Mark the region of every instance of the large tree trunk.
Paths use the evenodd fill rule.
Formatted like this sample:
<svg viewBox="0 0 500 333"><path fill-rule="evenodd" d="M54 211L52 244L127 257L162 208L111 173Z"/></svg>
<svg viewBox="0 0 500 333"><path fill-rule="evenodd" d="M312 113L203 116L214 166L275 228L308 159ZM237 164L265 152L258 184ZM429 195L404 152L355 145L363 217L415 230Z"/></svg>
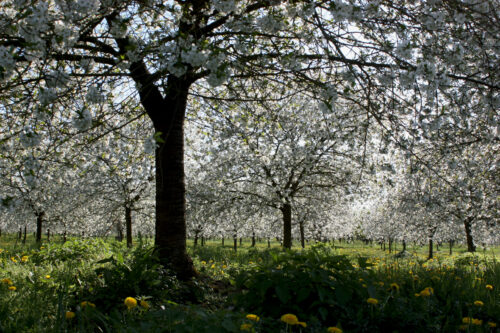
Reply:
<svg viewBox="0 0 500 333"><path fill-rule="evenodd" d="M291 228L292 214L292 208L290 203L284 203L280 209L283 215L283 247L289 249L291 249L292 245Z"/></svg>
<svg viewBox="0 0 500 333"><path fill-rule="evenodd" d="M141 103L153 123L158 146L155 151L156 176L156 189L155 250L161 262L171 267L180 279L187 280L198 275L191 259L187 254L186 245L184 155L184 123L189 87L197 79L188 75L178 78L169 74L167 85L163 87L164 98L155 83L157 79L151 75L143 61L131 63L130 70L131 78L137 83ZM130 43L126 40L116 39L118 45L121 51L125 52Z"/></svg>
<svg viewBox="0 0 500 333"><path fill-rule="evenodd" d="M36 241L37 243L41 243L42 233L43 222L44 212L38 212L40 213L36 213L37 220L36 221Z"/></svg>
<svg viewBox="0 0 500 333"><path fill-rule="evenodd" d="M185 203L184 146L184 133L183 129L188 92L190 84L183 80L170 77L167 89L167 95L163 101L161 95L156 96L159 105L152 105L153 110L152 115L153 122L156 132L160 139L155 153L156 171L156 222L155 247L161 262L171 266L180 279L186 280L198 275L187 252L186 245Z"/></svg>
<svg viewBox="0 0 500 333"><path fill-rule="evenodd" d="M132 237L132 218L131 214L132 208L127 205L125 205L125 215L126 229L126 233L127 247L131 248L133 244Z"/></svg>
<svg viewBox="0 0 500 333"><path fill-rule="evenodd" d="M476 251L476 247L474 243L471 230L472 225L472 218L469 217L464 220L465 234L466 234L467 250L469 252L474 252Z"/></svg>

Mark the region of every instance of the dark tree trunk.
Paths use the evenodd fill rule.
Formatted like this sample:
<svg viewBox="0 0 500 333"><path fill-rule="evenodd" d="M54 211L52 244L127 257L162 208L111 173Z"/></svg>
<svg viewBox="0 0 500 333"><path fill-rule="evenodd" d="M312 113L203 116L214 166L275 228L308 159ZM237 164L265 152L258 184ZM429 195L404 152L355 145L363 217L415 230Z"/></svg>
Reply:
<svg viewBox="0 0 500 333"><path fill-rule="evenodd" d="M474 243L471 230L472 224L473 219L469 217L464 220L464 224L466 236L467 247L467 251L470 252L474 252L476 251L476 247Z"/></svg>
<svg viewBox="0 0 500 333"><path fill-rule="evenodd" d="M283 247L289 249L291 249L292 245L291 228L292 220L292 208L290 203L284 203L280 209L283 215Z"/></svg>
<svg viewBox="0 0 500 333"><path fill-rule="evenodd" d="M255 234L255 232L252 232L251 245L251 247L255 247L256 243Z"/></svg>
<svg viewBox="0 0 500 333"><path fill-rule="evenodd" d="M222 237L222 247L224 247L225 239L226 238Z"/></svg>
<svg viewBox="0 0 500 333"><path fill-rule="evenodd" d="M36 241L37 243L41 243L42 236L42 232L43 222L44 212L39 212L41 213L36 213L37 220L36 221L36 237L35 235Z"/></svg>
<svg viewBox="0 0 500 333"><path fill-rule="evenodd" d="M67 231L65 230L63 234L63 242L64 244L67 240Z"/></svg>
<svg viewBox="0 0 500 333"><path fill-rule="evenodd" d="M50 242L50 229L47 229L47 242Z"/></svg>
<svg viewBox="0 0 500 333"><path fill-rule="evenodd" d="M201 239L201 245L202 247L206 245L205 244L206 240L204 236L202 236Z"/></svg>
<svg viewBox="0 0 500 333"><path fill-rule="evenodd" d="M123 229L122 225L121 220L119 220L117 225L117 229L118 235L117 240L120 242L122 242L124 237L123 233Z"/></svg>
<svg viewBox="0 0 500 333"><path fill-rule="evenodd" d="M18 236L18 240L21 240L22 238L22 228L20 227Z"/></svg>
<svg viewBox="0 0 500 333"><path fill-rule="evenodd" d="M451 256L452 254L453 240L450 240L449 243L449 255Z"/></svg>
<svg viewBox="0 0 500 333"><path fill-rule="evenodd" d="M197 247L198 241L199 231L195 230L194 241L194 247Z"/></svg>
<svg viewBox="0 0 500 333"><path fill-rule="evenodd" d="M389 246L388 244L389 249L389 253L392 253L392 247L393 243L392 238L389 237Z"/></svg>
<svg viewBox="0 0 500 333"><path fill-rule="evenodd" d="M403 248L402 252L405 252L406 250L406 241L407 240L403 239L403 243L401 244L403 244Z"/></svg>
<svg viewBox="0 0 500 333"><path fill-rule="evenodd" d="M239 241L240 248L242 245L242 239L240 236Z"/></svg>
<svg viewBox="0 0 500 333"><path fill-rule="evenodd" d="M428 255L428 259L432 259L433 257L433 239L431 238L429 238L429 244Z"/></svg>
<svg viewBox="0 0 500 333"><path fill-rule="evenodd" d="M24 235L22 243L24 244L26 243L27 235L27 228L25 225L24 230Z"/></svg>
<svg viewBox="0 0 500 333"><path fill-rule="evenodd" d="M132 235L132 217L131 213L132 209L127 205L125 205L125 215L126 229L126 233L127 247L130 248L131 248L133 244Z"/></svg>
<svg viewBox="0 0 500 333"><path fill-rule="evenodd" d="M236 234L233 238L233 248L236 253L237 250L237 245L238 247L237 242L237 237Z"/></svg>
<svg viewBox="0 0 500 333"><path fill-rule="evenodd" d="M152 82L147 82L148 86L141 90L141 102L153 121L156 134L160 139L155 153L156 173L156 220L155 247L161 262L171 266L181 280L186 280L198 275L186 249L185 197L184 150L184 122L187 99L190 83L184 79L180 79L170 76L166 90L167 95L164 99ZM148 73L143 63L139 76Z"/></svg>
<svg viewBox="0 0 500 333"><path fill-rule="evenodd" d="M305 244L304 227L304 222L302 221L300 221L299 226L300 237L301 247L304 248L305 248Z"/></svg>
<svg viewBox="0 0 500 333"><path fill-rule="evenodd" d="M271 246L271 243L269 237L267 240L268 248L272 247Z"/></svg>

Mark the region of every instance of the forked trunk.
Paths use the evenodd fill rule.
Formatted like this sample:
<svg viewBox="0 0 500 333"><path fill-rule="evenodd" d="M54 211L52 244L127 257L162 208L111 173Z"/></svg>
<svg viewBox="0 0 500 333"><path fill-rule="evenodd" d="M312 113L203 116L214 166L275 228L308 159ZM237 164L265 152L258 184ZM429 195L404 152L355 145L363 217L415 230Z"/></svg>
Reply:
<svg viewBox="0 0 500 333"><path fill-rule="evenodd" d="M292 214L292 208L290 203L284 203L280 209L283 215L283 247L289 249L291 249L292 245L291 228Z"/></svg>
<svg viewBox="0 0 500 333"><path fill-rule="evenodd" d="M180 279L187 280L198 275L186 250L185 197L184 152L184 121L189 85L184 80L169 78L168 93L164 100L160 95L156 95L159 105L152 102L154 110L151 115L158 139L155 155L156 169L156 222L155 247L160 260L163 264L170 265Z"/></svg>

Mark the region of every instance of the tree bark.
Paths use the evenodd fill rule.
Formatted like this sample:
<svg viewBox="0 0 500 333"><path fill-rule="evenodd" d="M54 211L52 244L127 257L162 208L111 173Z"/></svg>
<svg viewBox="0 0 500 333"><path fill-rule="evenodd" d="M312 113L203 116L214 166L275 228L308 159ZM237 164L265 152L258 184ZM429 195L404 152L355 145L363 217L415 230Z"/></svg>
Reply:
<svg viewBox="0 0 500 333"><path fill-rule="evenodd" d="M233 240L233 248L236 253L237 251L237 245L238 247L237 242L237 237L238 236L234 235Z"/></svg>
<svg viewBox="0 0 500 333"><path fill-rule="evenodd" d="M300 237L301 247L304 248L305 248L305 244L304 227L304 222L302 221L300 221L299 225Z"/></svg>
<svg viewBox="0 0 500 333"><path fill-rule="evenodd" d="M476 247L474 243L471 230L472 224L473 219L469 217L464 220L464 224L466 236L467 247L467 251L470 252L474 252L476 251Z"/></svg>
<svg viewBox="0 0 500 333"><path fill-rule="evenodd" d="M27 227L25 224L24 230L24 234L22 243L25 244L27 239Z"/></svg>
<svg viewBox="0 0 500 333"><path fill-rule="evenodd" d="M252 232L251 245L251 247L255 247L256 243L255 234L255 232Z"/></svg>
<svg viewBox="0 0 500 333"><path fill-rule="evenodd" d="M175 78L171 76L166 90L168 95L163 99L158 92L149 96L141 96L143 104L152 118L156 133L160 140L155 152L156 172L156 218L155 249L161 262L172 267L178 277L183 280L187 280L198 275L186 250L185 197L184 152L184 122L187 99L190 83L185 80Z"/></svg>
<svg viewBox="0 0 500 333"><path fill-rule="evenodd" d="M125 214L126 230L126 234L127 246L128 248L132 247L133 243L132 238L132 218L131 214L132 208L127 205L125 205Z"/></svg>
<svg viewBox="0 0 500 333"><path fill-rule="evenodd" d="M431 238L429 238L429 242L428 255L428 259L432 259L433 257L433 239Z"/></svg>
<svg viewBox="0 0 500 333"><path fill-rule="evenodd" d="M284 203L280 209L283 215L283 247L289 249L291 249L292 245L291 228L292 214L292 208L290 203Z"/></svg>
<svg viewBox="0 0 500 333"><path fill-rule="evenodd" d="M36 241L37 243L41 243L42 233L43 222L44 212L38 212L40 213L36 213L37 220L36 221L36 237L35 235Z"/></svg>

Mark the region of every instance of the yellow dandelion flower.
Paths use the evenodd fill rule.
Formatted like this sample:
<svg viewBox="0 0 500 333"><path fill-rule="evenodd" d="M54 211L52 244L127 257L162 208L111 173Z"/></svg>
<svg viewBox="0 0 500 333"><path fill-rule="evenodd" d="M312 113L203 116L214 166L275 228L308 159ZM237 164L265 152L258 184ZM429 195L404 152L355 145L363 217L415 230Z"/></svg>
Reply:
<svg viewBox="0 0 500 333"><path fill-rule="evenodd" d="M222 267L222 269L226 269L227 267L228 266L224 264Z"/></svg>
<svg viewBox="0 0 500 333"><path fill-rule="evenodd" d="M328 333L341 333L343 332L342 329L341 329L337 327L328 327L327 330Z"/></svg>
<svg viewBox="0 0 500 333"><path fill-rule="evenodd" d="M304 328L308 327L307 326L307 323L305 322L298 322L297 324L303 327Z"/></svg>
<svg viewBox="0 0 500 333"><path fill-rule="evenodd" d="M124 301L124 304L128 307L126 308L131 309L137 306L137 300L135 298L131 297L127 297Z"/></svg>
<svg viewBox="0 0 500 333"><path fill-rule="evenodd" d="M206 261L201 261L202 266L203 265L206 265Z"/></svg>
<svg viewBox="0 0 500 333"><path fill-rule="evenodd" d="M369 304L375 305L378 304L379 301L377 299L373 298L369 298L365 301Z"/></svg>
<svg viewBox="0 0 500 333"><path fill-rule="evenodd" d="M81 307L84 308L88 306L88 307L92 307L94 308L96 307L95 304L87 301L82 301L81 303Z"/></svg>
<svg viewBox="0 0 500 333"><path fill-rule="evenodd" d="M69 320L70 319L74 318L76 316L75 312L69 311L68 310L65 314L65 318Z"/></svg>
<svg viewBox="0 0 500 333"><path fill-rule="evenodd" d="M462 323L466 324L470 324L472 322L472 318L468 317L463 317L462 319Z"/></svg>
<svg viewBox="0 0 500 333"><path fill-rule="evenodd" d="M11 257L10 260L15 263L17 263L17 259L15 257Z"/></svg>
<svg viewBox="0 0 500 333"><path fill-rule="evenodd" d="M426 287L425 289L420 292L420 296L422 296L427 297L432 295L433 293L434 295L434 289L431 287Z"/></svg>
<svg viewBox="0 0 500 333"><path fill-rule="evenodd" d="M14 286L10 286L7 288L11 291L15 291L18 289Z"/></svg>
<svg viewBox="0 0 500 333"><path fill-rule="evenodd" d="M50 279L52 277L49 275L45 275L46 280L47 279Z"/></svg>
<svg viewBox="0 0 500 333"><path fill-rule="evenodd" d="M487 323L488 327L493 328L497 327L497 324L494 322L489 322Z"/></svg>
<svg viewBox="0 0 500 333"><path fill-rule="evenodd" d="M292 325L297 325L299 322L297 316L293 314L283 314L280 319L287 324Z"/></svg>
<svg viewBox="0 0 500 333"><path fill-rule="evenodd" d="M483 321L482 320L473 318L471 323L474 325L478 326L482 325Z"/></svg>
<svg viewBox="0 0 500 333"><path fill-rule="evenodd" d="M474 300L474 305L481 307L485 305L484 304L482 301L478 300L476 300L475 302Z"/></svg>
<svg viewBox="0 0 500 333"><path fill-rule="evenodd" d="M393 291L394 290L398 291L400 287L399 286L397 283L391 283L390 287Z"/></svg>
<svg viewBox="0 0 500 333"><path fill-rule="evenodd" d="M149 309L150 307L149 303L147 301L143 300L140 301L140 306L144 308L145 309Z"/></svg>
<svg viewBox="0 0 500 333"><path fill-rule="evenodd" d="M248 323L243 323L242 325L241 323L240 330L243 331L251 331L252 328L252 324Z"/></svg>
<svg viewBox="0 0 500 333"><path fill-rule="evenodd" d="M260 319L260 317L254 314L248 314L247 313L246 318L252 321L258 322Z"/></svg>
<svg viewBox="0 0 500 333"><path fill-rule="evenodd" d="M8 285L12 285L13 283L11 279L9 278L5 278L1 280L1 282Z"/></svg>
<svg viewBox="0 0 500 333"><path fill-rule="evenodd" d="M486 286L487 291L488 290L493 290L494 288L492 285L488 284Z"/></svg>
<svg viewBox="0 0 500 333"><path fill-rule="evenodd" d="M28 260L28 256L24 255L26 256L22 256L21 258L21 262L27 262Z"/></svg>

